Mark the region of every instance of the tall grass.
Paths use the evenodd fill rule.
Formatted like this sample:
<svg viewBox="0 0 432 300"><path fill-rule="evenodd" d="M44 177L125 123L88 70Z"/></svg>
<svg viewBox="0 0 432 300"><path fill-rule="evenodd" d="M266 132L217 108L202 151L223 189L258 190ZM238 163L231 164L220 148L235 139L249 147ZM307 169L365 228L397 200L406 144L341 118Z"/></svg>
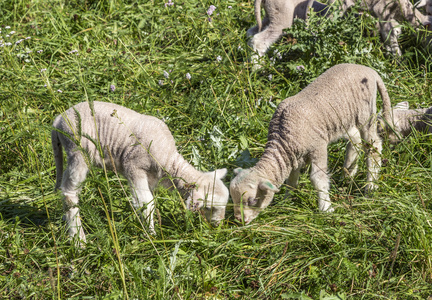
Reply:
<svg viewBox="0 0 432 300"><path fill-rule="evenodd" d="M4 43L12 43L0 49L0 297L5 298L44 299L48 298L207 299L426 299L432 296L432 232L431 203L432 149L431 136L415 133L396 146L384 145L383 161L378 190L369 197L364 197L365 163L360 161L360 173L352 180L340 179L345 143L340 141L329 148L329 165L333 174L331 197L337 210L332 215L317 212L316 195L305 171L298 188L288 200L278 193L270 207L249 226L240 226L234 222L231 201L225 220L215 229L200 214L186 211L177 192L161 189L156 190L156 236L148 236L129 204L125 178L93 168L80 193L80 206L88 244L81 250L68 240L62 217L61 194L54 192L55 172L50 143L51 125L54 117L72 105L84 101L102 101L113 102L165 120L175 137L180 153L201 170L252 166L263 151L268 124L278 102L302 89L325 70L337 63L350 62L371 66L383 77L393 102L409 101L412 107L431 105L431 58L412 29L405 27L401 43L404 54L400 59L386 54L377 35L374 20L367 16L326 19L312 18L308 24L298 21L279 42L272 46L259 71L251 72L245 29L254 24L253 2L190 0L165 6L165 1L108 0L104 1L75 0L61 1L4 0L0 3L1 33ZM218 7L211 16L206 13L210 5Z"/></svg>

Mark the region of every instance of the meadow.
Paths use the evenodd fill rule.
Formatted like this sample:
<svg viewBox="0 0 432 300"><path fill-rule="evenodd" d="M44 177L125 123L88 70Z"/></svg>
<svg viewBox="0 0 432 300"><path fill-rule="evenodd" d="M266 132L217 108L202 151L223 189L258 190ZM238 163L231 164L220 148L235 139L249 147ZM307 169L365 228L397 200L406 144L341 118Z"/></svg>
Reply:
<svg viewBox="0 0 432 300"><path fill-rule="evenodd" d="M268 123L278 103L301 90L329 67L343 62L363 64L376 70L384 80L393 104L407 100L412 108L431 106L432 57L421 43L425 33L404 25L400 41L403 57L395 57L385 52L373 19L369 15L341 17L336 11L331 19L312 17L308 23L297 21L269 51L259 71L252 71L245 30L255 24L252 1L214 0L166 1L162 0L2 0L0 4L0 163L0 299L323 299L432 299L432 136L416 132L395 146L384 143L378 190L365 196L366 167L362 156L359 162L361 171L352 179L341 179L346 140L330 146L331 196L336 212L329 214L319 212L314 191L305 170L292 197L284 199L285 186L267 209L249 225L243 227L234 220L231 200L228 205L225 221L213 228L203 216L185 209L184 202L176 191L161 188L156 191L156 235L149 236L131 207L127 181L111 172L92 168L80 195L81 214L88 242L84 248L77 247L67 238L60 192L55 191L55 170L50 138L53 118L82 100L111 102L163 119L172 131L180 153L203 172L228 167L227 186L235 168L252 166L262 154L266 142ZM212 14L207 13L211 4L217 7Z"/></svg>

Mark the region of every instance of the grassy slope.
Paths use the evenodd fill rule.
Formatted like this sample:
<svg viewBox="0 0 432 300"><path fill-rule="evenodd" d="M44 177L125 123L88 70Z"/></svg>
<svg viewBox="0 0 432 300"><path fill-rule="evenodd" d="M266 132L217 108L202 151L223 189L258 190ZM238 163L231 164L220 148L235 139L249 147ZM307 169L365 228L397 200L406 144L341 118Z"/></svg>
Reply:
<svg viewBox="0 0 432 300"><path fill-rule="evenodd" d="M385 145L379 189L369 199L363 196L361 187L365 180L365 164L361 162L361 171L354 181L340 179L345 143L341 141L330 148L332 191L336 212L328 215L317 212L316 196L305 173L292 199L284 200L282 192L251 226L241 227L234 223L230 207L223 225L212 229L200 215L185 211L177 194L163 189L157 192L157 235L149 238L130 208L124 180L96 169L91 172L81 194L81 210L89 243L85 249L77 249L66 239L59 194L53 191L55 175L50 145L50 126L54 117L73 104L88 100L110 101L165 119L176 139L180 152L202 170L250 165L262 153L266 138L268 122L277 104L286 97L295 94L330 66L343 62L361 63L375 68L384 79L394 103L407 99L412 105L431 106L430 59L408 27L401 41L405 54L398 62L384 55L372 19L311 20L308 28L299 21L281 41L272 47L262 70L253 74L247 65L245 29L254 23L252 2L191 0L165 7L163 1L87 1L8 0L0 2L1 36L13 45L0 48L0 297L44 299L84 297L182 299L194 298L325 299L361 298L424 299L432 295L431 199L432 147L430 136L415 134L393 148ZM211 3L217 7L209 22L206 12ZM32 37L16 45L18 39Z"/></svg>

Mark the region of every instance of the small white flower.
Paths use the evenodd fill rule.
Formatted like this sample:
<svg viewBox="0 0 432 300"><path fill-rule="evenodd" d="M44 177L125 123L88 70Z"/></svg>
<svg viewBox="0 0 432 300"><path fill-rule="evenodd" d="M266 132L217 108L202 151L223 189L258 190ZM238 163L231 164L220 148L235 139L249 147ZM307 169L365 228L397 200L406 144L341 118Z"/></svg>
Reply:
<svg viewBox="0 0 432 300"><path fill-rule="evenodd" d="M159 80L158 83L161 87L164 83L163 80Z"/></svg>
<svg viewBox="0 0 432 300"><path fill-rule="evenodd" d="M4 36L7 38L11 36L9 35Z"/></svg>
<svg viewBox="0 0 432 300"><path fill-rule="evenodd" d="M15 34L15 31L12 31L8 34L12 35Z"/></svg>
<svg viewBox="0 0 432 300"><path fill-rule="evenodd" d="M217 56L216 60L219 62L223 59L222 58L221 56Z"/></svg>
<svg viewBox="0 0 432 300"><path fill-rule="evenodd" d="M44 68L39 71L43 72L48 71L46 70L48 69Z"/></svg>
<svg viewBox="0 0 432 300"><path fill-rule="evenodd" d="M268 78L270 82L271 81L273 76L272 75L271 73L269 76L268 74Z"/></svg>
<svg viewBox="0 0 432 300"><path fill-rule="evenodd" d="M44 84L44 87L47 87L47 84Z"/></svg>
<svg viewBox="0 0 432 300"><path fill-rule="evenodd" d="M15 42L16 46L17 45L21 43L21 42L25 40L23 39L21 39Z"/></svg>
<svg viewBox="0 0 432 300"><path fill-rule="evenodd" d="M244 49L239 45L238 47L238 51L239 49L240 51Z"/></svg>
<svg viewBox="0 0 432 300"><path fill-rule="evenodd" d="M59 89L58 88L57 92L62 93L63 91Z"/></svg>
<svg viewBox="0 0 432 300"><path fill-rule="evenodd" d="M72 54L77 52L79 51L75 49L71 51L67 54Z"/></svg>
<svg viewBox="0 0 432 300"><path fill-rule="evenodd" d="M43 52L43 50L38 50L37 53L39 53L39 54Z"/></svg>
<svg viewBox="0 0 432 300"><path fill-rule="evenodd" d="M31 39L31 37L26 37L25 40Z"/></svg>
<svg viewBox="0 0 432 300"><path fill-rule="evenodd" d="M10 26L6 26L5 29L10 29L11 27Z"/></svg>
<svg viewBox="0 0 432 300"><path fill-rule="evenodd" d="M191 77L190 73L186 73L185 77L189 80L191 79Z"/></svg>
<svg viewBox="0 0 432 300"><path fill-rule="evenodd" d="M169 77L169 73L167 71L163 71L163 76L168 79Z"/></svg>
<svg viewBox="0 0 432 300"><path fill-rule="evenodd" d="M232 9L232 6L228 6L228 9Z"/></svg>
<svg viewBox="0 0 432 300"><path fill-rule="evenodd" d="M4 44L7 46L11 46L13 44L9 42Z"/></svg>

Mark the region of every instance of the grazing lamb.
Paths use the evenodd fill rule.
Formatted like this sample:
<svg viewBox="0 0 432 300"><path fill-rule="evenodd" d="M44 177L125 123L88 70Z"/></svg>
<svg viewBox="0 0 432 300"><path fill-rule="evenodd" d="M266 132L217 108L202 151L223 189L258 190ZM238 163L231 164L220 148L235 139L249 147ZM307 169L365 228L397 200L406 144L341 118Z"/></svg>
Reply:
<svg viewBox="0 0 432 300"><path fill-rule="evenodd" d="M110 170L123 174L128 180L132 191L133 199L132 204L137 211L145 205L144 216L147 220L150 232L154 233L153 215L154 205L152 191L161 179L164 186L169 187L173 184L185 195L189 194L187 201L188 207L192 209L203 209L206 217L211 223L216 223L224 218L225 210L229 195L228 189L221 180L227 173L227 169L219 169L213 172L204 173L197 170L184 159L177 151L174 139L166 124L155 117L143 115L124 107L112 103L96 102L91 103L83 102L68 109L54 120L52 134L52 143L55 159L57 176L56 187L61 189L64 196L63 200L68 232L71 237L79 233L80 240L86 241L80 218L78 206L78 193L89 169L90 162L99 167L105 167ZM63 175L63 159L62 146L67 154L67 167ZM172 181L167 178L168 174L172 177Z"/></svg>
<svg viewBox="0 0 432 300"><path fill-rule="evenodd" d="M379 18L379 29L381 37L384 42L386 49L390 52L395 55L401 56L402 54L397 40L401 33L400 22L406 21L416 29L422 25L427 26L432 24L432 16L423 15L409 0L362 0L357 2L362 9L369 12L373 17ZM341 0L341 7L343 11L346 11L357 3L355 0ZM329 3L332 4L338 0L329 0Z"/></svg>
<svg viewBox="0 0 432 300"><path fill-rule="evenodd" d="M409 109L409 103L405 101L397 104L391 111L391 123L388 124L379 116L378 130L381 136L388 136L388 138L390 143L395 144L399 142L401 138L408 136L414 129L420 132L432 133L432 107L421 109Z"/></svg>
<svg viewBox="0 0 432 300"><path fill-rule="evenodd" d="M327 11L327 5L321 3L313 0L255 0L254 6L255 8L255 17L258 25L257 25L247 30L247 37L252 37L249 41L249 45L258 55L254 54L252 57L252 61L255 69L259 68L258 62L259 56L263 56L271 45L282 36L284 29L291 27L295 18L300 18L306 20L308 13L311 8L318 13L325 14ZM263 3L266 14L263 20L261 22L261 3Z"/></svg>
<svg viewBox="0 0 432 300"><path fill-rule="evenodd" d="M269 124L268 140L264 153L255 166L249 169L235 169L237 176L231 181L230 190L234 205L234 214L237 219L249 223L258 215L260 211L267 207L275 194L286 179L289 187L297 187L300 170L306 163L311 164L311 181L318 193L318 204L321 211L332 211L329 194L329 177L327 173L327 148L328 144L342 137L348 137L356 146L365 140L366 146L368 173L367 177L368 189L374 188L373 182L377 177L380 165L381 140L377 133L376 110L376 94L378 89L383 100L383 115L385 120L389 120L391 104L388 94L381 78L374 70L364 66L352 64L341 64L333 67L325 72L298 94L286 99L280 103Z"/></svg>

